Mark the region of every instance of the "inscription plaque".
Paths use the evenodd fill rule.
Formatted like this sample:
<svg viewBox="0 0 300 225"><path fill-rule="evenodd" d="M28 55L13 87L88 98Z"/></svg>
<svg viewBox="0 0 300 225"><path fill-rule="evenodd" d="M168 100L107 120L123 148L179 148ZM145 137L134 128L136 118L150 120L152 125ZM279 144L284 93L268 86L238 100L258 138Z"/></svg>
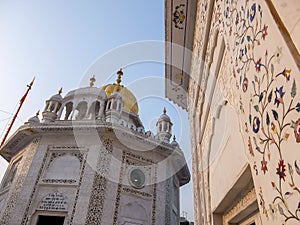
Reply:
<svg viewBox="0 0 300 225"><path fill-rule="evenodd" d="M41 202L38 208L38 210L56 211L67 211L68 207L66 197L62 194L58 192L54 192L46 196Z"/></svg>

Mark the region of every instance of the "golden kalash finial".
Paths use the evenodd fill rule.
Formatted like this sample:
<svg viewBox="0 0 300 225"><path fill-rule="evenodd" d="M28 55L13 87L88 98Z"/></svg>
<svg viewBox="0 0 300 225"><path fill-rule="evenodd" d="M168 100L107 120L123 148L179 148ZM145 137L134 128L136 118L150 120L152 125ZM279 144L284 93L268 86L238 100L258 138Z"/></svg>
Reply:
<svg viewBox="0 0 300 225"><path fill-rule="evenodd" d="M95 77L95 75L93 75L90 79L90 85L89 83L90 87L93 87L96 80Z"/></svg>
<svg viewBox="0 0 300 225"><path fill-rule="evenodd" d="M164 107L163 112L165 115L167 111L166 108L166 107Z"/></svg>
<svg viewBox="0 0 300 225"><path fill-rule="evenodd" d="M173 139L173 141L176 141L176 136L174 134Z"/></svg>
<svg viewBox="0 0 300 225"><path fill-rule="evenodd" d="M40 111L39 109L36 113L36 116L39 116Z"/></svg>
<svg viewBox="0 0 300 225"><path fill-rule="evenodd" d="M117 73L118 76L116 81L119 86L121 82L121 77L123 74L122 68L120 68L120 69Z"/></svg>
<svg viewBox="0 0 300 225"><path fill-rule="evenodd" d="M58 94L61 94L62 92L62 87L61 87L58 92Z"/></svg>

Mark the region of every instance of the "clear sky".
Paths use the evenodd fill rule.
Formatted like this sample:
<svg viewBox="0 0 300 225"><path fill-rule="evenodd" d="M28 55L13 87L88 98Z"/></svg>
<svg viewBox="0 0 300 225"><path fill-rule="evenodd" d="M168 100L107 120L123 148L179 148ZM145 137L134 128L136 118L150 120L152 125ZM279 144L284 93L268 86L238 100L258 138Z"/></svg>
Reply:
<svg viewBox="0 0 300 225"><path fill-rule="evenodd" d="M136 95L139 101L140 115L146 129L150 129L155 132L155 122L162 112L163 107L166 106L174 124L174 131L186 156L191 172L191 162L187 113L169 102L164 97L164 51L163 47L164 35L164 0L129 0L125 1L117 0L110 1L48 0L38 1L30 0L26 1L0 0L0 115L0 132L2 133L15 110L28 84L35 75L35 83L14 125L13 132L38 110L43 110L45 100L57 92L60 87L64 89L63 96L67 92L80 86L88 86L88 78L95 73L97 80L95 84L100 87L104 84L115 80L115 72L122 66L124 74L122 83L130 88ZM193 216L192 181L181 189L181 211L186 211L191 220ZM151 53L152 50L155 59L145 60L131 62L125 60L133 56L141 56ZM0 178L3 176L7 163L1 158L0 163ZM149 39L161 44L160 48L149 47ZM139 48L140 43L146 47Z"/></svg>

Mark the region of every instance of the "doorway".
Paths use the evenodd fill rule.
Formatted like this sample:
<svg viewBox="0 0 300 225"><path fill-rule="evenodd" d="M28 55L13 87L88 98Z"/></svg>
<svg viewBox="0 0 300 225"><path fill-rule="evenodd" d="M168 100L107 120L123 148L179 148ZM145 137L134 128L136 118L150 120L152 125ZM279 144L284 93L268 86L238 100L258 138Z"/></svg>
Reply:
<svg viewBox="0 0 300 225"><path fill-rule="evenodd" d="M39 215L37 225L63 225L64 223L65 217L61 216L53 216Z"/></svg>

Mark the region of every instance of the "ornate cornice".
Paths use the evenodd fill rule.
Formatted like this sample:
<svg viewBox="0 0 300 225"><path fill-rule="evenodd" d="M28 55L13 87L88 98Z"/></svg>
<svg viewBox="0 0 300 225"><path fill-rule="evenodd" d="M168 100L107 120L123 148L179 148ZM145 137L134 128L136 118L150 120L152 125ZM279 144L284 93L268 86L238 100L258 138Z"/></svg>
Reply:
<svg viewBox="0 0 300 225"><path fill-rule="evenodd" d="M229 221L239 214L239 213L247 208L253 203L258 200L256 198L256 193L254 188L244 196L233 208L223 215L223 218L224 224L229 224Z"/></svg>

